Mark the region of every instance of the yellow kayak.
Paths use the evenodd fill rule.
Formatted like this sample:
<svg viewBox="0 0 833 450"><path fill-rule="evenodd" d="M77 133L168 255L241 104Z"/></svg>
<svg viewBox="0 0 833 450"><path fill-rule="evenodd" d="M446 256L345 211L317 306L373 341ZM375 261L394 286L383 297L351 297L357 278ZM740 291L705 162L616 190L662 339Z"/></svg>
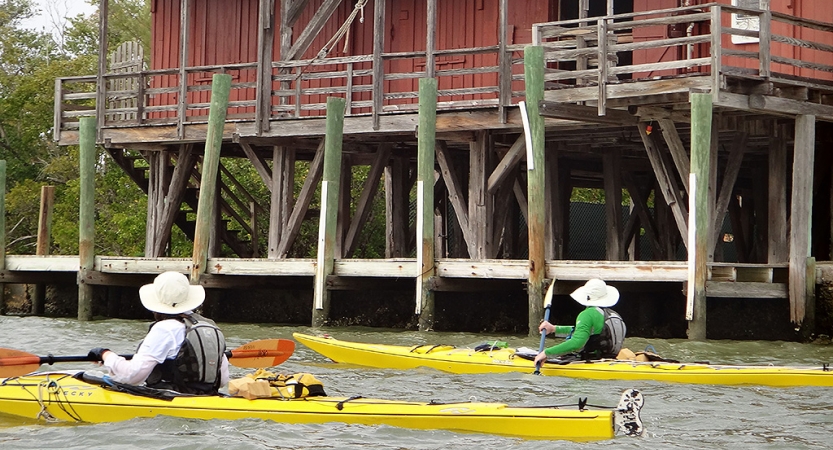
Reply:
<svg viewBox="0 0 833 450"><path fill-rule="evenodd" d="M606 380L652 380L664 382L731 385L760 385L784 387L795 386L833 386L833 371L827 366L817 367L713 365L698 363L643 362L612 360L578 361L561 364L548 362L544 364L540 371L542 375ZM304 345L336 362L379 368L410 369L424 367L452 373L495 373L518 372L534 373L535 367L534 362L517 356L515 348L504 348L482 351L445 345L429 345L403 346L360 343L339 340L331 337L321 337L298 333L294 333L294 338Z"/></svg>
<svg viewBox="0 0 833 450"><path fill-rule="evenodd" d="M497 403L426 403L368 399L360 397L309 397L297 399L263 398L251 400L239 397L207 396L177 396L167 399L121 391L116 386L102 387L100 379L68 372L32 373L21 377L0 379L0 413L31 418L77 422L113 422L145 417L166 416L194 419L219 419L228 420L252 418L297 424L338 422L367 425L387 425L405 428L493 434L534 439L559 439L581 441L603 440L614 437L616 427L621 428L624 434L640 434L642 429L639 412L643 403L642 394L634 390L624 392L618 408L591 411L585 408L565 409L549 407L513 407ZM139 390L161 392L146 388Z"/></svg>

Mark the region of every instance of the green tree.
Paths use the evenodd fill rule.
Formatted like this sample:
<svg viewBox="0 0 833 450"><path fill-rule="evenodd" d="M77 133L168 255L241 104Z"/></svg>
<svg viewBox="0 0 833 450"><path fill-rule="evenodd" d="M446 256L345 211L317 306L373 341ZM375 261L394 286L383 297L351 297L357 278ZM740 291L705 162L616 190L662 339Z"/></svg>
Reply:
<svg viewBox="0 0 833 450"><path fill-rule="evenodd" d="M32 15L32 2L28 0L8 0L0 4L0 158L7 160L7 185L11 187L7 196L8 249L9 253L33 253L41 185L50 184L56 187L53 221L52 254L78 254L78 147L58 147L51 139L54 104L55 78L96 73L98 64L98 15L94 14L70 19L68 28L60 30L60 46L51 35L23 29L20 22ZM139 256L144 252L146 197L121 169L110 161L108 156L101 153L96 174L96 252L100 254ZM110 0L109 41L112 47L133 39L149 41L150 31L149 3L145 0ZM174 236L175 241L184 239L181 233Z"/></svg>

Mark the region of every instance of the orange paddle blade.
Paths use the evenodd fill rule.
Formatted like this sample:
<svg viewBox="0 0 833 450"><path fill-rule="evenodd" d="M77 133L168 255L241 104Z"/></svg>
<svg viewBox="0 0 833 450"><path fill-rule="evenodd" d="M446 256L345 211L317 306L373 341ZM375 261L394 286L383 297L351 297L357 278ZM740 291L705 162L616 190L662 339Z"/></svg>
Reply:
<svg viewBox="0 0 833 450"><path fill-rule="evenodd" d="M26 352L4 348L0 348L0 377L10 377L24 375L38 370L41 365L41 360L39 356Z"/></svg>
<svg viewBox="0 0 833 450"><path fill-rule="evenodd" d="M250 342L231 351L229 362L237 367L246 368L264 368L277 366L287 360L293 354L295 347L295 342L287 339L264 339Z"/></svg>

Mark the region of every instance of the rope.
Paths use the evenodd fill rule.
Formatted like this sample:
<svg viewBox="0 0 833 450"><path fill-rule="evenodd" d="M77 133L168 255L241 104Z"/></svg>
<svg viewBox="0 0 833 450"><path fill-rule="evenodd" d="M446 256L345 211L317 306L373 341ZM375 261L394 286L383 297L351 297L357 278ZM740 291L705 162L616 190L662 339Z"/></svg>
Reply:
<svg viewBox="0 0 833 450"><path fill-rule="evenodd" d="M369 0L358 0L353 10L346 20L333 36L322 48L315 57L306 65L302 69L295 78L297 81L305 71L309 67L314 63L327 57L327 56L338 41L342 39L346 35L348 35L350 27L358 14L361 12L360 23L364 23L364 8ZM349 41L349 37L345 39L344 48L344 52L346 52Z"/></svg>

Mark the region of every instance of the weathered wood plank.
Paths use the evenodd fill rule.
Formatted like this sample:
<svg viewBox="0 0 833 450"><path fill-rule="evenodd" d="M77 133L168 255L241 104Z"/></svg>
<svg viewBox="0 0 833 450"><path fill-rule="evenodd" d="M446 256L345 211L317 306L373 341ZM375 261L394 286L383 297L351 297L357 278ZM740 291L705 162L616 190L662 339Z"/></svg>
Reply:
<svg viewBox="0 0 833 450"><path fill-rule="evenodd" d="M734 282L713 282L706 282L705 289L706 297L741 298L788 298L788 293L787 284L783 283Z"/></svg>
<svg viewBox="0 0 833 450"><path fill-rule="evenodd" d="M759 111L776 112L781 114L804 115L812 115L816 116L818 120L833 121L833 106L800 101L786 98L758 94L754 94L749 96L748 104L750 109Z"/></svg>
<svg viewBox="0 0 833 450"><path fill-rule="evenodd" d="M599 115L598 108L572 104L558 104L544 100L539 103L539 112L540 116L585 122L591 122L620 125L636 125L639 119L626 111L611 109L607 109L604 115Z"/></svg>

